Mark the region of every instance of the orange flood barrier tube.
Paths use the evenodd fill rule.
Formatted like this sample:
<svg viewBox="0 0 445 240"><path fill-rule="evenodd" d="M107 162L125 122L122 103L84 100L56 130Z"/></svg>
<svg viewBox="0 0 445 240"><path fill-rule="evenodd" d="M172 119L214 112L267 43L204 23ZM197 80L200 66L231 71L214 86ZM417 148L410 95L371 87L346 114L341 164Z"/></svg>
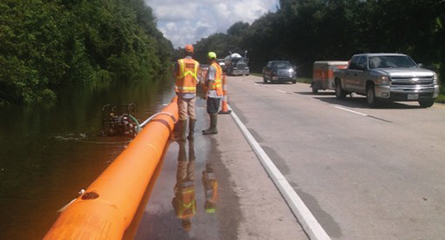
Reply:
<svg viewBox="0 0 445 240"><path fill-rule="evenodd" d="M126 229L130 224L140 203L149 182L160 160L169 137L174 128L174 124L178 116L177 98L175 97L169 105L163 109L161 113L152 119L130 144L97 179L87 188L85 192L67 207L61 214L44 238L45 240L76 239L116 240L121 239Z"/></svg>

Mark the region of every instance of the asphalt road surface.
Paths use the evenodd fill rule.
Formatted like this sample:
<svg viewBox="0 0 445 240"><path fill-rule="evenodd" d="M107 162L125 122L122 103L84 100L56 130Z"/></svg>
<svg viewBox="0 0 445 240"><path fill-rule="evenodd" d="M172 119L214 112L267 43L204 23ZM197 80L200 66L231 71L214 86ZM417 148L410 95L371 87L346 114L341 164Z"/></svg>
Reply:
<svg viewBox="0 0 445 240"><path fill-rule="evenodd" d="M320 91L318 95L313 95L308 84L297 83L263 84L262 78L252 76L228 77L229 104L298 194L329 236L333 239L363 240L370 239L416 239L441 240L445 237L445 105L437 104L430 108L420 108L417 102L392 103L376 109L368 108L364 97L355 95L344 100L337 100L333 91Z"/></svg>
<svg viewBox="0 0 445 240"><path fill-rule="evenodd" d="M209 126L204 100L198 99L196 108L198 121L195 131L195 140L182 143L172 141L158 172L158 176L147 192L132 224L127 231L124 239L146 240L150 239L163 240L177 240L193 239L212 240L223 239L232 240L236 239L275 240L307 240L308 238L277 189L272 182L253 151L230 115L218 115L218 134L203 136L200 131ZM186 182L188 187L184 190L194 192L192 202L188 196L183 199L187 206L188 211L181 214L176 203L181 199L181 195L176 193L181 182ZM205 189L206 177L211 175L217 186L213 191L211 202L215 202L214 211L209 211L206 207L206 193Z"/></svg>

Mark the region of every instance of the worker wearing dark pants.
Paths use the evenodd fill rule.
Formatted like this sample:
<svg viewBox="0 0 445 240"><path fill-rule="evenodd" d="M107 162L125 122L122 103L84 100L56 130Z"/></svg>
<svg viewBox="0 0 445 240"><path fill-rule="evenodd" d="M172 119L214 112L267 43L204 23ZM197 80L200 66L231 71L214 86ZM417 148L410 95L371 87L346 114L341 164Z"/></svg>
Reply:
<svg viewBox="0 0 445 240"><path fill-rule="evenodd" d="M218 134L217 125L217 119L221 97L223 96L222 83L222 70L217 62L217 58L216 53L212 52L208 52L208 56L210 63L209 69L205 79L208 91L207 96L207 112L210 117L210 127L202 132L204 135L211 134Z"/></svg>

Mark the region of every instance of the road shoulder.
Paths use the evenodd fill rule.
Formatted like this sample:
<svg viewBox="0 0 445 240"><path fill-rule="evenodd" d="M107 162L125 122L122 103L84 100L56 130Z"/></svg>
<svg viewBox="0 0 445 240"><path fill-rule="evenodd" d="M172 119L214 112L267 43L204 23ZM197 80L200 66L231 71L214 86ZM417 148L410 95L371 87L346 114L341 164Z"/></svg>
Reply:
<svg viewBox="0 0 445 240"><path fill-rule="evenodd" d="M239 209L240 213L233 214L239 222L238 239L289 239L290 235L294 239L308 239L300 225L260 163L255 154L230 115L218 115L218 126L219 134L207 137L215 139L221 162L227 170L230 187L237 197L240 205Z"/></svg>

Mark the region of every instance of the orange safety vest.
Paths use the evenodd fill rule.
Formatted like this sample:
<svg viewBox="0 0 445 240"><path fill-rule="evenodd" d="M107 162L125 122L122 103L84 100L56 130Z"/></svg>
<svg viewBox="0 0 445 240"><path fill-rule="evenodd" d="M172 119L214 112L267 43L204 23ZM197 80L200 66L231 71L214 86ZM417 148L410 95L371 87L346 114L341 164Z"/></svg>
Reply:
<svg viewBox="0 0 445 240"><path fill-rule="evenodd" d="M179 70L176 77L175 92L180 93L196 93L196 87L198 75L199 62L195 61L196 60L184 58L179 60L178 61Z"/></svg>
<svg viewBox="0 0 445 240"><path fill-rule="evenodd" d="M222 70L219 64L215 62L211 64L216 70L215 81L213 81L210 85L210 90L215 90L217 95L220 96L224 95L223 94L222 83Z"/></svg>
<svg viewBox="0 0 445 240"><path fill-rule="evenodd" d="M184 187L180 189L179 198L177 204L178 204L177 208L176 217L182 219L190 218L194 216L196 213L195 189L195 187L192 183L192 185Z"/></svg>

